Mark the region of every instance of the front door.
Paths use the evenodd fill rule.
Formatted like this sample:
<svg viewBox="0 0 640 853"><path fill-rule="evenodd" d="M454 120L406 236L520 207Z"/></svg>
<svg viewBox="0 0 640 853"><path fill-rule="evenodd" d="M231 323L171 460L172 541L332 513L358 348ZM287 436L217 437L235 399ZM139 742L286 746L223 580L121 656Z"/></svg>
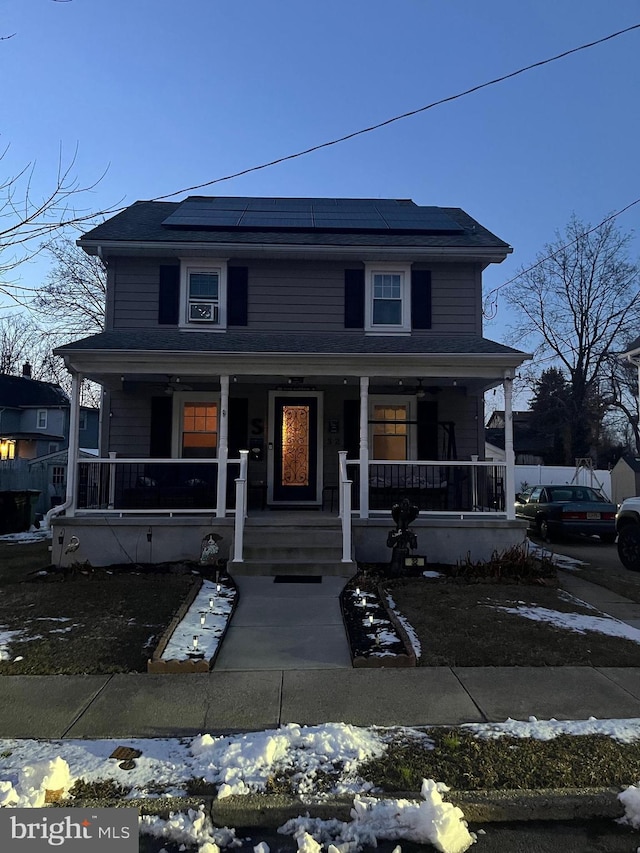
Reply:
<svg viewBox="0 0 640 853"><path fill-rule="evenodd" d="M301 503L318 503L318 481L319 459L318 434L318 395L301 395L275 394L273 398L273 422L272 489L272 499L274 503L300 504Z"/></svg>

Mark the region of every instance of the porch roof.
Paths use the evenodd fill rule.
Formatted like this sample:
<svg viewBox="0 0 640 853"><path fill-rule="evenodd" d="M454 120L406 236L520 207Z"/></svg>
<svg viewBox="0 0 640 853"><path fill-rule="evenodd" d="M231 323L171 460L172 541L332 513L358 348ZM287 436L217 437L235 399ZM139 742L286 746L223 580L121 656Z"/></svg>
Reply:
<svg viewBox="0 0 640 853"><path fill-rule="evenodd" d="M476 391L486 390L498 384L528 358L527 354L479 336L431 334L399 336L368 336L358 332L269 333L230 330L224 333L214 333L151 329L134 329L125 331L109 331L59 347L54 353L63 357L68 368L109 387L124 377L150 381L162 381L174 375L211 380L212 375L235 375L271 381L283 376L302 375L316 382L341 380L345 377L368 376L379 380L417 377L435 379L437 384L455 384L456 380Z"/></svg>
<svg viewBox="0 0 640 853"><path fill-rule="evenodd" d="M282 333L230 330L220 333L182 331L175 329L136 329L121 331L108 331L64 345L54 350L55 354L66 356L75 352L94 353L156 352L165 353L267 354L394 355L503 355L511 357L514 364L519 364L530 356L520 351L480 336L439 334L435 333L404 335L365 335L360 332L324 332Z"/></svg>

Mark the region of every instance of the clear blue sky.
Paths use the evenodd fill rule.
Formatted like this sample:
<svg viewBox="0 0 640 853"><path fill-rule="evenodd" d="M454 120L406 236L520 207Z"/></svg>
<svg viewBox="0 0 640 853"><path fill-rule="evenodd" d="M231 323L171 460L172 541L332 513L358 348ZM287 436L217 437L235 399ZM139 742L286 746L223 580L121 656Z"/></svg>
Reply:
<svg viewBox="0 0 640 853"><path fill-rule="evenodd" d="M0 167L2 178L36 160L34 190L43 192L50 185L61 143L67 157L79 146L76 173L87 184L109 169L89 201L94 208L162 195L286 155L392 117L640 21L637 0L457 0L325 0L313 3L300 0L69 0L0 0L0 35L16 34L0 43L0 72L3 94L0 116L0 146L11 145ZM486 291L504 282L535 255L573 213L593 224L640 196L638 145L640 133L640 30L498 85L318 153L200 191L226 195L409 197L421 205L460 206L515 248L512 258L485 272ZM497 321L486 325L486 336L503 341L510 316L502 299ZM35 286L44 272L40 263L21 268L22 283ZM639 229L640 204L618 220L623 230Z"/></svg>

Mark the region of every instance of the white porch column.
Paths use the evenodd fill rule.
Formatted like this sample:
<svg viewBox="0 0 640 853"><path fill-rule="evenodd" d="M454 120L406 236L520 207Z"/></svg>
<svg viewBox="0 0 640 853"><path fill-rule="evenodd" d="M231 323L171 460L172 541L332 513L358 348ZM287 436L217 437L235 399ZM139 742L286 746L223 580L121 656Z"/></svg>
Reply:
<svg viewBox="0 0 640 853"><path fill-rule="evenodd" d="M368 437L369 433L368 424L368 407L369 377L360 377L360 452L359 456L360 464L360 483L359 487L360 509L360 518L369 518L369 444Z"/></svg>
<svg viewBox="0 0 640 853"><path fill-rule="evenodd" d="M78 373L72 373L72 385L70 407L69 435L67 467L66 502L68 506L65 514L70 517L74 517L77 503L76 487L79 450L79 426L80 394L82 382L82 375Z"/></svg>
<svg viewBox="0 0 640 853"><path fill-rule="evenodd" d="M227 464L228 456L228 415L229 393L229 375L220 375L220 413L218 433L218 464L216 517L225 517L226 513Z"/></svg>
<svg viewBox="0 0 640 853"><path fill-rule="evenodd" d="M506 514L508 520L515 520L515 457L513 439L512 387L513 383L513 373L505 373L503 383L505 406L505 450L506 472L505 494Z"/></svg>

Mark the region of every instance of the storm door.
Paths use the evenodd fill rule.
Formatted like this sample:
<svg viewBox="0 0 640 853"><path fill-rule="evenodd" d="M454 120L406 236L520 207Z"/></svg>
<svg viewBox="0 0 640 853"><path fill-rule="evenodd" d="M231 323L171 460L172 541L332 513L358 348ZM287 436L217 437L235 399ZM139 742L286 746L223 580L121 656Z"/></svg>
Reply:
<svg viewBox="0 0 640 853"><path fill-rule="evenodd" d="M318 396L302 396L276 395L273 400L273 421L272 496L273 502L293 504L318 501Z"/></svg>

